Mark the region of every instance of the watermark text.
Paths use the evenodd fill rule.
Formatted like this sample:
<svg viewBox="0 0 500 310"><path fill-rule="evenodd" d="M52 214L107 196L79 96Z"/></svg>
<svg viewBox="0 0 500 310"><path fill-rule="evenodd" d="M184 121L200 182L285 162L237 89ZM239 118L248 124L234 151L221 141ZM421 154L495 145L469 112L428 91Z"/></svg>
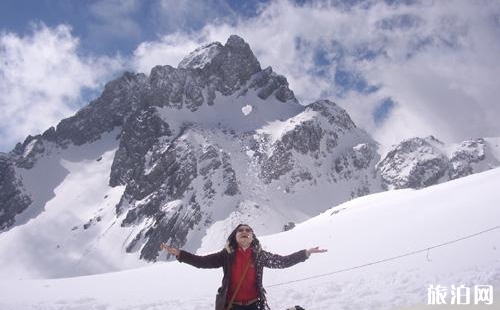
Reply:
<svg viewBox="0 0 500 310"><path fill-rule="evenodd" d="M463 285L458 286L452 285L449 287L438 285L431 285L428 289L428 305L436 305L447 304L447 300L451 305L467 305L472 304L476 305L480 304L493 305L493 287L490 285L475 285L471 288Z"/></svg>

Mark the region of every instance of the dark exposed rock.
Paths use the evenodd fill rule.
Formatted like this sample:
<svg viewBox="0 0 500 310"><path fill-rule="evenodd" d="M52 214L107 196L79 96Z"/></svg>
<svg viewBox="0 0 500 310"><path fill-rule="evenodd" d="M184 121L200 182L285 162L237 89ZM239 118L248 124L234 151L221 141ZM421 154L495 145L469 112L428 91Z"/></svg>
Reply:
<svg viewBox="0 0 500 310"><path fill-rule="evenodd" d="M289 172L293 169L293 157L291 152L285 149L282 143L278 143L275 147L273 154L269 157L264 160L261 165L260 177L264 183L268 184L274 179L278 179L282 176Z"/></svg>
<svg viewBox="0 0 500 310"><path fill-rule="evenodd" d="M314 152L319 150L321 140L324 134L323 130L320 125L313 121L306 121L297 126L292 130L284 134L280 142L283 144L283 148L287 150L293 149L303 154L306 154L310 152Z"/></svg>
<svg viewBox="0 0 500 310"><path fill-rule="evenodd" d="M283 231L288 231L294 228L295 227L295 223L293 222L289 222L283 226Z"/></svg>
<svg viewBox="0 0 500 310"><path fill-rule="evenodd" d="M124 193L131 200L141 200L149 196L148 201L129 210L123 225L127 225L141 219L155 215L160 211L160 206L166 199L173 200L181 198L185 193L192 180L196 178L197 174L197 161L193 154L192 146L182 141L175 141L170 148L167 149L153 166L145 174L143 169L139 169L138 175L129 181Z"/></svg>
<svg viewBox="0 0 500 310"><path fill-rule="evenodd" d="M485 160L486 152L486 143L484 139L477 139L473 140L469 140L462 142L452 154L450 158L450 166L449 175L450 179L455 179L469 175L474 173L473 164L478 163L481 161Z"/></svg>
<svg viewBox="0 0 500 310"><path fill-rule="evenodd" d="M380 157L377 152L376 146L373 144L364 143L356 146L348 150L336 158L334 162L334 168L337 175L341 178L347 180L351 178L356 171L367 169L372 165L377 162Z"/></svg>
<svg viewBox="0 0 500 310"><path fill-rule="evenodd" d="M309 114L312 112L317 112L314 117L298 122L293 118L289 120L290 124L295 124L293 128L284 133L271 147L273 155L267 156L260 155L262 162L260 174L265 183L269 183L273 180L278 179L296 168L294 152L309 156L315 159L319 158L320 154L330 154L335 153L339 138L351 132L359 132L360 135L364 135L355 125L345 110L339 107L333 102L326 100L320 100L309 104L303 114ZM369 169L368 164L361 161L366 161L373 164L375 157L376 149L372 148L362 148L356 152L348 153L343 157L358 156L357 167L354 165L350 165L349 171L364 169ZM334 161L339 162L343 160L342 155ZM308 178L301 178L304 180L312 180L312 177ZM366 134L365 142L370 142ZM362 154L363 150L369 154ZM303 170L300 175L305 175Z"/></svg>
<svg viewBox="0 0 500 310"><path fill-rule="evenodd" d="M28 136L25 140L22 145L20 144L17 145L14 151L15 154L19 154L19 156L16 156L16 166L27 169L31 169L34 165L38 159L45 151L45 145L44 140L39 137L41 136Z"/></svg>
<svg viewBox="0 0 500 310"><path fill-rule="evenodd" d="M79 111L73 116L63 120L58 124L55 132L55 136L59 145L65 146L69 143L76 145L82 145L99 139L103 133L111 131L115 128L121 126L130 113L138 108L139 95L147 76L141 74L125 73L123 76L107 84L101 96Z"/></svg>
<svg viewBox="0 0 500 310"><path fill-rule="evenodd" d="M172 246L180 248L186 243L188 233L195 225L199 223L202 218L200 210L200 206L196 200L196 197L193 195L190 200L188 205L184 206L182 205L172 213L164 213L157 215L155 224L147 230L144 236L147 240L147 241L142 248L140 258L141 258L151 261L157 260L160 244L164 242Z"/></svg>
<svg viewBox="0 0 500 310"><path fill-rule="evenodd" d="M231 196L233 196L239 193L240 193L237 182L237 178L234 170L231 166L231 164L229 156L227 153L224 153L222 158L223 166L223 180L226 185L225 189L224 194Z"/></svg>
<svg viewBox="0 0 500 310"><path fill-rule="evenodd" d="M436 184L440 178L444 176L448 167L448 159L441 149L442 143L433 137L423 138L414 138L406 140L401 143L388 153L386 157L379 163L378 168L385 184L393 186L395 188L420 188L431 185Z"/></svg>
<svg viewBox="0 0 500 310"><path fill-rule="evenodd" d="M15 223L15 216L25 210L32 202L31 198L26 194L22 192L22 182L16 177L14 167L14 162L12 158L6 154L0 152L0 227L0 231L10 227Z"/></svg>
<svg viewBox="0 0 500 310"><path fill-rule="evenodd" d="M308 105L307 108L311 110L319 112L330 124L335 125L336 129L341 132L345 132L356 128L356 126L346 111L334 103L328 100L318 100Z"/></svg>
<svg viewBox="0 0 500 310"><path fill-rule="evenodd" d="M144 110L135 112L127 120L123 127L120 141L120 145L115 155L111 171L110 182L111 186L126 184L131 180L139 177L146 163L146 154L151 151L151 160L154 161L156 157L160 156L158 148L152 148L157 143L159 138L163 137L167 138L172 135L168 125L155 113L155 108L151 107Z"/></svg>

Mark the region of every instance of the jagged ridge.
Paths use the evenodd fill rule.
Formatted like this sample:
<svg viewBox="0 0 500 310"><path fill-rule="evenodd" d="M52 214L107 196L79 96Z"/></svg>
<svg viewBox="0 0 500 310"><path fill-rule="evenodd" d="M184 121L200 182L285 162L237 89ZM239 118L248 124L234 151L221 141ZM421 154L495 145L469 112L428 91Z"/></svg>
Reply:
<svg viewBox="0 0 500 310"><path fill-rule="evenodd" d="M182 60L177 68L166 65L152 68L150 75L129 73L107 84L101 96L72 116L37 137L29 136L10 153L0 155L0 226L3 230L15 224L15 216L31 205L29 189L24 187L15 170L30 171L41 157L58 156L50 150L90 145L107 133L118 130L118 144L109 175L109 186L125 186L124 192L114 210L120 227L132 229L131 237L124 236L124 251L135 253L142 259L153 261L158 258L160 241L195 251L201 244L203 236L212 225L243 219L252 224L262 226L262 231L275 232L282 227L268 226L270 215L277 217L285 224L305 219L346 200L391 188L419 188L481 171L500 164L489 150L488 141L481 139L466 141L451 151L435 138L416 138L404 141L393 149L381 161L377 143L365 132L356 126L345 110L328 100L318 100L306 106L299 105L285 78L273 72L271 67L262 69L247 43L237 36L231 36L224 46L217 42L199 48ZM100 225L98 217L88 225Z"/></svg>

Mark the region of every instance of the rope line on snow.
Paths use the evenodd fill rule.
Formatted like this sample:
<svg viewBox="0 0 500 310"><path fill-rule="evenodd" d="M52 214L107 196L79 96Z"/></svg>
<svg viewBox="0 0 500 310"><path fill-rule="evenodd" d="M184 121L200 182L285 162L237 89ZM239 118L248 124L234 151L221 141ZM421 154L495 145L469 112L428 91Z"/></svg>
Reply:
<svg viewBox="0 0 500 310"><path fill-rule="evenodd" d="M433 249L445 246L465 240L500 228L500 225L472 234L456 239L422 249L383 259L351 267L345 268L330 272L322 274L307 277L299 279L270 285L266 285L267 288L280 286L282 285L299 282L327 276L344 272L362 268L369 266L378 264L398 259L404 257L414 255L423 252L427 251L427 260L430 261L429 257L429 253L431 249Z"/></svg>

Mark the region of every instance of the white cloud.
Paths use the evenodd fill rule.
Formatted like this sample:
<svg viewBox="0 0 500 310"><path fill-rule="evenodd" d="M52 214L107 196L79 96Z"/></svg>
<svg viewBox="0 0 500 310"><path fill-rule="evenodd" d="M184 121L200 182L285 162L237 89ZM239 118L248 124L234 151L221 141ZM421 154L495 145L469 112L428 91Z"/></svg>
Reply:
<svg viewBox="0 0 500 310"><path fill-rule="evenodd" d="M29 134L34 135L42 132L51 126L55 126L63 118L72 115L83 103L83 92L102 88L103 83L122 65L120 59L86 57L78 54L78 47L79 41L71 35L71 30L68 26L62 25L54 28L50 28L43 25L34 25L31 34L22 37L12 33L0 33L0 94L0 111L0 148L6 151L11 149L16 142L21 142Z"/></svg>
<svg viewBox="0 0 500 310"><path fill-rule="evenodd" d="M247 41L263 66L272 65L275 71L286 76L297 96L305 103L327 96L345 107L359 126L365 128L384 144L396 143L405 138L431 134L449 142L473 137L499 135L500 123L496 119L500 114L500 106L496 101L500 94L497 75L500 68L498 57L500 53L500 2L491 0L473 1L461 0L421 1L359 1L357 5L339 4L335 1L315 1L301 6L285 0L272 1L256 18L238 20L235 24L219 23L209 24L195 34L180 33L166 37L160 42L142 46L136 51L137 63L147 63L149 58L161 54L165 64L178 65L184 50L198 44L216 41L224 43L230 34L238 34ZM394 108L380 125L373 120L373 113L386 97L395 101ZM353 74L354 84L365 85L367 89L361 91L354 86L335 84L335 78L339 70Z"/></svg>
<svg viewBox="0 0 500 310"><path fill-rule="evenodd" d="M190 52L197 48L203 40L187 37L177 33L175 34L169 35L162 38L158 41L144 42L139 45L133 53L132 64L134 71L140 72L148 74L153 67L157 65L169 65L176 67L183 58Z"/></svg>
<svg viewBox="0 0 500 310"><path fill-rule="evenodd" d="M430 6L419 6L412 12L425 22L413 32L426 40L418 49L411 49L411 36L403 35L398 42L392 37L387 49L395 56L377 58L374 62L365 64L361 69L371 81L382 85L380 92L392 97L397 103L396 109L384 125L375 132L378 139L388 143L395 143L403 138L410 136L432 134L445 141L454 141L483 136L498 136L500 132L500 124L496 119L500 114L500 106L495 101L500 95L496 75L500 68L498 57L500 53L499 27L494 25L494 16L500 14L500 4L489 1L473 2L461 1L443 1Z"/></svg>
<svg viewBox="0 0 500 310"><path fill-rule="evenodd" d="M155 41L143 42L137 47L128 63L135 71L147 73L156 65L178 65L182 58L201 44L217 41L224 43L231 34L238 34L248 42L263 67L272 66L274 71L287 77L291 88L304 104L320 98L330 98L346 108L357 124L370 132L383 144L396 143L405 138L432 134L446 142L481 136L498 136L500 132L500 106L496 101L500 96L497 74L500 70L500 3L494 0L386 1L367 0L350 2L340 1L310 1L302 6L286 0L271 1L256 17L236 19L231 8L219 0L212 0L203 5L196 5L192 0L176 1L162 0L155 2L154 20L161 29L181 29L184 22L192 20L212 21L198 31L171 32ZM86 88L94 89L106 81L124 62L107 58L84 57L78 54L78 40L72 36L68 27L49 28L38 25L30 36L22 37L7 33L1 34L0 49L0 89L5 95L0 100L2 111L0 131L3 146L45 129L71 113L81 104L81 92ZM134 13L144 7L137 0L120 7L121 0L103 0L90 9L110 32L121 29L133 37L140 32ZM389 97L395 106L386 116L383 122L374 122L373 113ZM211 6L222 8L222 17L211 10L203 17L203 8Z"/></svg>

